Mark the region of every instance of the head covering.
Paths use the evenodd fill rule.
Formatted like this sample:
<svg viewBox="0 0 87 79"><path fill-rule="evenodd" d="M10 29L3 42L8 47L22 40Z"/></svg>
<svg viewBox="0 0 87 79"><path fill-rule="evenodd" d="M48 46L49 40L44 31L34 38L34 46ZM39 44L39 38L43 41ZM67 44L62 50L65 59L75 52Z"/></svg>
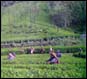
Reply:
<svg viewBox="0 0 87 79"><path fill-rule="evenodd" d="M50 52L51 51L54 49L50 48Z"/></svg>

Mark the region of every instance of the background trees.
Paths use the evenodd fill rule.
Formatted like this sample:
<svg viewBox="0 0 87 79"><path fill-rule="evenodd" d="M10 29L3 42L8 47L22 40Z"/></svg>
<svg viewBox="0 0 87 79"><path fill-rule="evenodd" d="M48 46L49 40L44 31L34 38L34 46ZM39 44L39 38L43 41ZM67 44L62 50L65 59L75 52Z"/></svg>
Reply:
<svg viewBox="0 0 87 79"><path fill-rule="evenodd" d="M33 2L28 2L30 3L26 2L26 6L27 5L31 5L30 7L28 6L26 10L24 8L24 15L26 14L30 15L28 14L33 14L31 15L34 19L35 15L37 17L38 15L42 15L43 16L42 12L41 14L42 9L45 13L45 14L49 15L46 17L49 18L49 22L57 26L58 27L62 27L66 28L68 27L72 28L75 32L84 33L86 32L86 1L42 1L44 2L40 1L31 1ZM2 1L1 3L1 7L2 6L7 7L11 5L15 5L16 3L21 2L19 3L25 2L25 1L20 2L20 1ZM3 7L1 8L5 9ZM31 12L30 10L31 8ZM40 5L42 6L39 6ZM23 15L23 12L22 13ZM28 13L25 13L26 12Z"/></svg>
<svg viewBox="0 0 87 79"><path fill-rule="evenodd" d="M66 27L64 28L69 27L70 27L76 31L77 32L81 33L86 31L86 1L48 1L47 5L48 3L48 8L50 19L51 17L51 22L56 25L62 27Z"/></svg>

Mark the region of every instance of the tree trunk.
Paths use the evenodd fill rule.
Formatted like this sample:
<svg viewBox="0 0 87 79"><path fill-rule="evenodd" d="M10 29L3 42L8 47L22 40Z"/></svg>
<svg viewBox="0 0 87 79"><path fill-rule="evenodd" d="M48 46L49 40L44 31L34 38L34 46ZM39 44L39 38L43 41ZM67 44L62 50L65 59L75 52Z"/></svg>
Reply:
<svg viewBox="0 0 87 79"><path fill-rule="evenodd" d="M66 29L67 25L67 19L65 17L65 21L64 26Z"/></svg>

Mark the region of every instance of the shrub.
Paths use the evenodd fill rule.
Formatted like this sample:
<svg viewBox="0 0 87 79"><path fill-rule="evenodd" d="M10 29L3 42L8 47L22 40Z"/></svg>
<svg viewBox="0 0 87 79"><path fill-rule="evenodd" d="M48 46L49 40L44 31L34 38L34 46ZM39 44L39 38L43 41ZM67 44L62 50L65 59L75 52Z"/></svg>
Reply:
<svg viewBox="0 0 87 79"><path fill-rule="evenodd" d="M86 58L86 52L81 52L83 53L80 52L78 53L74 53L73 56L77 57Z"/></svg>
<svg viewBox="0 0 87 79"><path fill-rule="evenodd" d="M52 48L56 51L55 52L58 50L60 50L62 54L63 53L72 53L79 52L79 48L80 48L84 51L82 52L86 51L86 47L82 46L65 46L67 47L61 46L55 46ZM20 51L19 48L15 48L17 49L13 48L15 49L11 50L17 54L21 54L28 53L27 51L27 47L24 51L25 52ZM6 55L10 52L9 51L5 49L5 50L2 51L1 49L1 55ZM35 47L35 53L34 51L35 55L37 53L42 53L40 51L40 47ZM50 47L48 46L46 46L44 47L45 51L44 53L49 53L49 51ZM29 51L29 53L30 53L30 52Z"/></svg>

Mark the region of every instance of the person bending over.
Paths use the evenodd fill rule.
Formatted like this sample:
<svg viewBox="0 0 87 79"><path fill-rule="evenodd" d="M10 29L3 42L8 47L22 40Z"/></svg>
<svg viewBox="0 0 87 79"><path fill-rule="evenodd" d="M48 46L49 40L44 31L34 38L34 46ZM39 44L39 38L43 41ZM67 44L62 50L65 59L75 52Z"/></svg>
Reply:
<svg viewBox="0 0 87 79"><path fill-rule="evenodd" d="M58 64L59 62L59 60L56 54L52 48L49 53L50 54L50 58L46 61L48 64Z"/></svg>

